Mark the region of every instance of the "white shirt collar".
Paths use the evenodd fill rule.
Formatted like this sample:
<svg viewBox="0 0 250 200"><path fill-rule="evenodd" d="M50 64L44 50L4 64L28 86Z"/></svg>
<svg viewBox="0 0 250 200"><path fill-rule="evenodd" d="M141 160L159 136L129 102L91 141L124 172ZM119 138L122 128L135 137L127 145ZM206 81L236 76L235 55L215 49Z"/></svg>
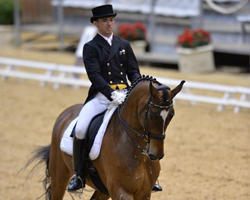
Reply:
<svg viewBox="0 0 250 200"><path fill-rule="evenodd" d="M113 32L110 37L107 37L103 35L98 32L98 34L104 38L109 44L111 46L112 46Z"/></svg>

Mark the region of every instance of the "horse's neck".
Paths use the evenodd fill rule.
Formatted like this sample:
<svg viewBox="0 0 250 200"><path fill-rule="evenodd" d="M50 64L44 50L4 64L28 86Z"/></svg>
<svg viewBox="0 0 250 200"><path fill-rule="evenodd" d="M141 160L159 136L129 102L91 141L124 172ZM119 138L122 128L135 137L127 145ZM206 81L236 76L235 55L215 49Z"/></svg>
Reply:
<svg viewBox="0 0 250 200"><path fill-rule="evenodd" d="M138 104L140 100L140 98L135 99L135 98L131 99L128 99L128 100L124 105L121 111L121 116L125 123L135 131L129 130L131 129L126 126L123 127L123 132L126 134L124 134L126 137L126 143L130 145L130 148L135 149L135 151L138 151L137 143L138 144L144 149L145 149L145 140L140 137L139 137L137 133L142 134L143 134L144 130L144 127L140 124L139 117L143 117L142 116L138 116ZM133 139L130 138L132 137ZM137 144L134 143L136 142ZM134 142L133 140L134 138Z"/></svg>
<svg viewBox="0 0 250 200"><path fill-rule="evenodd" d="M143 128L140 124L137 112L138 108L137 101L139 100L135 100L133 101L129 101L125 103L121 111L121 115L124 121L132 128L137 131L141 131Z"/></svg>
<svg viewBox="0 0 250 200"><path fill-rule="evenodd" d="M129 163L130 166L134 166L135 170L136 169L141 165L143 158L144 160L144 155L140 152L137 146L133 141L128 135L126 131L136 140L136 142L140 143L141 138L137 138L135 134L128 129L124 128L120 119L118 115L118 112L115 112L113 118L114 121L110 125L112 124L112 130L115 130L109 133L112 134L112 135L108 141L115 145L112 147L116 147L116 155L117 153L119 159L124 160L126 160L126 163ZM127 120L124 116L124 120ZM114 141L112 143L110 139ZM143 143L139 145L143 146Z"/></svg>
<svg viewBox="0 0 250 200"><path fill-rule="evenodd" d="M139 116L138 111L141 103L142 105L143 99L147 101L147 96L148 96L147 92L148 84L147 82L142 82L137 85L131 93L124 104L121 114L123 118L131 127L139 132L143 131L143 128L139 121L139 117L143 117L141 116Z"/></svg>

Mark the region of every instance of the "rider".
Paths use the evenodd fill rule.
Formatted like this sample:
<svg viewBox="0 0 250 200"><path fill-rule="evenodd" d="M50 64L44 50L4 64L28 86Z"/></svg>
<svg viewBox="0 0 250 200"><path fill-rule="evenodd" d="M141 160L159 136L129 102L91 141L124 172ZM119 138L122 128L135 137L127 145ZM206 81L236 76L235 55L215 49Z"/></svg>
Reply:
<svg viewBox="0 0 250 200"><path fill-rule="evenodd" d="M131 83L132 82L141 76L137 61L129 42L113 35L115 21L114 19L117 14L113 12L113 6L108 4L93 8L92 11L93 15L90 20L97 28L98 32L96 36L89 42L84 45L83 52L83 59L88 77L92 84L89 90L88 96L85 104L81 110L79 116L75 129L73 144L73 160L74 170L76 173L71 179L73 180L68 187L68 192L73 192L85 187L85 176L83 168L85 163L84 153L85 139L88 126L93 117L107 109L111 103L117 105L121 104L124 100L126 95L126 87L128 86L127 77ZM157 191L161 190L160 186L158 186Z"/></svg>

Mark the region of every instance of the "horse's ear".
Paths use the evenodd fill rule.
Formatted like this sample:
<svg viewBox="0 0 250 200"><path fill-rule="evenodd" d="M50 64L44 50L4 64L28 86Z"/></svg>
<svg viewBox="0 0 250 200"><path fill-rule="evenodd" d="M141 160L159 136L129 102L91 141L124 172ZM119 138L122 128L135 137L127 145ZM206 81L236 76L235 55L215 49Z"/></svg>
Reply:
<svg viewBox="0 0 250 200"><path fill-rule="evenodd" d="M171 89L171 93L170 96L172 100L179 92L180 92L182 88L184 83L186 82L184 80L182 81L181 82L177 87L172 90Z"/></svg>
<svg viewBox="0 0 250 200"><path fill-rule="evenodd" d="M159 94L158 93L157 89L153 86L152 81L150 81L150 86L149 84L150 92L150 93L152 97L155 97Z"/></svg>

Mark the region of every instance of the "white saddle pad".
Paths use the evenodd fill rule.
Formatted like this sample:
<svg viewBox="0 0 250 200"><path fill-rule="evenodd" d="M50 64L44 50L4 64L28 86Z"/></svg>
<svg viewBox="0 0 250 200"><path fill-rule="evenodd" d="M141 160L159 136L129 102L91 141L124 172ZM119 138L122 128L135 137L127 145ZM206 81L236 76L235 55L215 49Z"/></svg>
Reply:
<svg viewBox="0 0 250 200"><path fill-rule="evenodd" d="M107 111L103 120L103 122L97 134L92 147L89 154L91 160L93 160L97 159L100 153L102 142L106 129L111 118L113 114L117 107L116 105L109 110ZM61 140L60 147L62 151L70 155L74 154L73 153L73 138L71 137L70 136L75 125L78 119L78 117L77 117L70 123L68 127L65 131Z"/></svg>

